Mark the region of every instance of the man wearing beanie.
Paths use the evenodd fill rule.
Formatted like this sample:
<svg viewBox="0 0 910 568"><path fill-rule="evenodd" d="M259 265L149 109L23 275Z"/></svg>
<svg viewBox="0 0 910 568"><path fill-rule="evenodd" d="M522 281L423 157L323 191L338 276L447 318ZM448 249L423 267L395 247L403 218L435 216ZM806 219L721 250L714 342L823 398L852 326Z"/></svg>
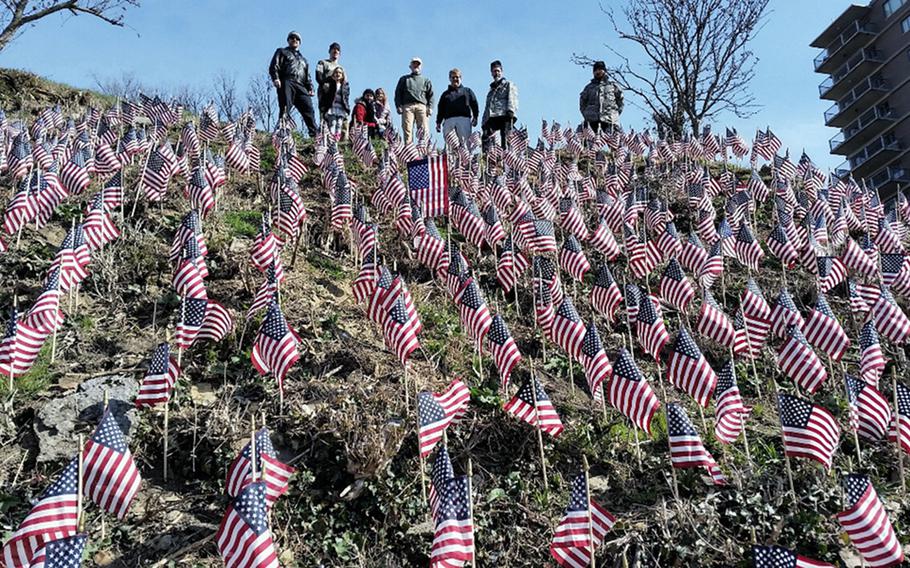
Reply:
<svg viewBox="0 0 910 568"><path fill-rule="evenodd" d="M593 77L580 94L580 111L586 125L596 132L603 130L611 131L619 126L619 116L623 109L623 94L620 87L608 79L604 61L596 61L593 66Z"/></svg>
<svg viewBox="0 0 910 568"><path fill-rule="evenodd" d="M497 60L491 63L491 75L493 79L486 98L485 108L482 121L482 133L484 152L488 150L494 139L494 135L498 131L500 135L502 147L507 148L508 136L515 122L518 108L518 92L517 87L504 77L502 63Z"/></svg>
<svg viewBox="0 0 910 568"><path fill-rule="evenodd" d="M334 69L340 65L340 59L341 47L339 43L333 42L328 48L329 57L318 61L315 72L317 88L322 86L323 84L332 80L332 76Z"/></svg>
<svg viewBox="0 0 910 568"><path fill-rule="evenodd" d="M315 137L317 129L314 116L314 111L311 98L314 92L313 86L309 73L308 62L299 51L302 37L295 31L291 31L287 37L288 47L279 48L275 51L269 67L269 74L276 89L279 106L279 117L284 117L292 105L299 111L306 126L310 137Z"/></svg>

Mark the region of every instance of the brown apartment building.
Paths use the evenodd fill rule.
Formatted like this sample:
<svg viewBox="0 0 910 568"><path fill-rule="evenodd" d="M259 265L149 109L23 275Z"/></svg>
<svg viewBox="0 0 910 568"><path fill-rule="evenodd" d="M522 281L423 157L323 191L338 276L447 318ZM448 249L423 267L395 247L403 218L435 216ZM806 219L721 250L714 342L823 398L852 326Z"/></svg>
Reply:
<svg viewBox="0 0 910 568"><path fill-rule="evenodd" d="M851 5L841 14L812 42L810 46L823 49L814 61L815 71L829 76L819 85L820 98L833 101L833 105L824 114L825 124L840 130L830 141L830 153L845 156L845 162L836 169L837 176L852 174L853 178L879 189L883 197L910 186L910 0L872 0L866 5Z"/></svg>

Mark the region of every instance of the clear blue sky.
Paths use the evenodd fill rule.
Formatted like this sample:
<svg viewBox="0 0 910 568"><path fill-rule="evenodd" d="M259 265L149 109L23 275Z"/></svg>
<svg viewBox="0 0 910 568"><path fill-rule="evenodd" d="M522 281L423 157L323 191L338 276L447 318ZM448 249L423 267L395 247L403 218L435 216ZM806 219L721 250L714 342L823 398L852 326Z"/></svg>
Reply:
<svg viewBox="0 0 910 568"><path fill-rule="evenodd" d="M414 3L397 0L371 3L317 0L269 2L144 0L141 7L128 12L129 28L115 28L88 17L54 17L39 23L0 54L0 66L23 68L59 81L83 87L93 87L93 75L117 76L123 72L133 72L144 84L174 86L187 83L207 86L218 69L235 73L243 90L252 74L264 72L274 48L285 43L286 32L296 28L303 37L302 50L312 65L325 55L329 42L338 40L354 94L369 86L392 89L413 55L419 56L438 93L446 86L448 68L461 67L465 84L473 88L482 102L489 81L488 62L502 59L506 75L518 85L520 93L519 120L528 125L533 137L539 132L540 118L577 123L577 96L591 72L568 61L574 51L611 61L605 42L636 60L635 47L618 41L596 0L530 0L519 2L463 0ZM759 61L753 88L762 108L757 116L743 121L727 116L721 121L736 127L750 140L756 128L769 124L797 157L803 147L822 168L835 167L842 159L828 155L828 141L837 131L824 126L822 115L831 102L819 100L817 86L825 77L813 73L812 61L818 52L807 44L851 2L847 0L772 0L769 20L753 45ZM634 107L631 99L621 121L628 127L642 128L646 114ZM604 8L621 8L623 0L603 0Z"/></svg>

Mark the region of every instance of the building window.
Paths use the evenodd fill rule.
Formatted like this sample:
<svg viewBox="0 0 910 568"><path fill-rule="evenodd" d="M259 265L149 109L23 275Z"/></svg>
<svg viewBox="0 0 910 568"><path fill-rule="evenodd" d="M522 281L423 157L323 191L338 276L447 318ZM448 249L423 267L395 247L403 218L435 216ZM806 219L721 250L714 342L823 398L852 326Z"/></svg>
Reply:
<svg viewBox="0 0 910 568"><path fill-rule="evenodd" d="M906 0L886 0L883 6L884 12L885 17L888 18L902 6L905 4Z"/></svg>
<svg viewBox="0 0 910 568"><path fill-rule="evenodd" d="M903 33L907 33L910 29L910 16L908 16L902 20L901 25L901 29Z"/></svg>

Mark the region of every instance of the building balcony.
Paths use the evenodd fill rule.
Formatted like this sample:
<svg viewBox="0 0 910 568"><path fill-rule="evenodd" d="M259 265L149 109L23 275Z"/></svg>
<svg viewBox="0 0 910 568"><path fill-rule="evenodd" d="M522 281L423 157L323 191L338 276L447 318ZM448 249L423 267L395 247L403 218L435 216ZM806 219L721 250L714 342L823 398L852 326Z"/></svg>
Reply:
<svg viewBox="0 0 910 568"><path fill-rule="evenodd" d="M847 92L861 78L868 75L876 68L885 61L884 55L878 50L870 48L864 48L855 54L844 64L819 85L820 99L837 100Z"/></svg>
<svg viewBox="0 0 910 568"><path fill-rule="evenodd" d="M884 165L887 161L895 156L903 150L903 145L892 133L874 140L857 153L848 158L852 172L855 178L862 178Z"/></svg>
<svg viewBox="0 0 910 568"><path fill-rule="evenodd" d="M863 80L842 98L825 112L825 125L842 128L857 118L856 113L847 111L862 108L862 104L869 104L877 97L890 90L890 83L879 76L874 76Z"/></svg>
<svg viewBox="0 0 910 568"><path fill-rule="evenodd" d="M835 136L829 140L830 153L846 156L857 150L875 136L885 125L893 123L896 114L888 105L884 104L872 108L865 112L861 116L844 128Z"/></svg>
<svg viewBox="0 0 910 568"><path fill-rule="evenodd" d="M814 60L814 70L819 73L833 73L842 63L843 58L862 46L878 33L879 29L873 24L854 20L837 36L826 46Z"/></svg>
<svg viewBox="0 0 910 568"><path fill-rule="evenodd" d="M886 195L896 190L905 185L910 184L910 170L902 167L893 166L889 166L876 173L868 181L873 188L879 190Z"/></svg>

